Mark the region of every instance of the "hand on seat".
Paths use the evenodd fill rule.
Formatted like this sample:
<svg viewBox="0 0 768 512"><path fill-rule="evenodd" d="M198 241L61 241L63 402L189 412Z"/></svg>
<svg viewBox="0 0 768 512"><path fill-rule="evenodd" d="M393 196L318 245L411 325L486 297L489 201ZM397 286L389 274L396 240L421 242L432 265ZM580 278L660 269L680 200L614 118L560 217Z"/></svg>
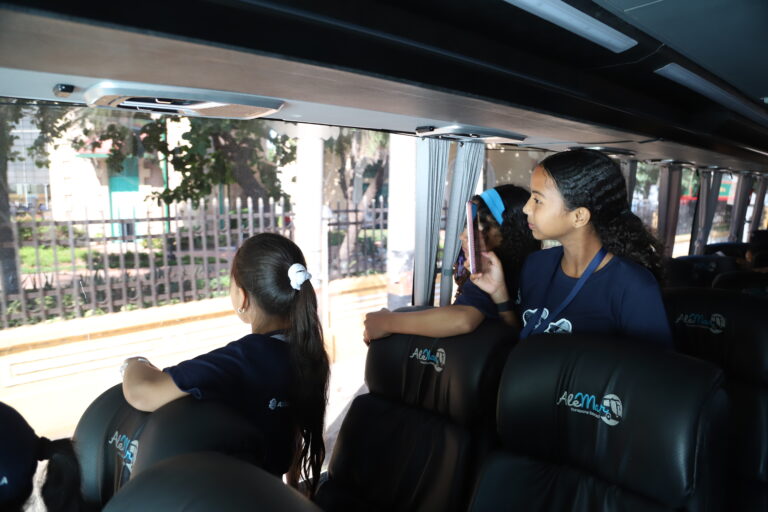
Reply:
<svg viewBox="0 0 768 512"><path fill-rule="evenodd" d="M363 339L367 346L369 345L371 340L381 338L388 336L392 333L385 330L384 323L393 314L388 309L383 308L379 311L367 313L364 322L364 330Z"/></svg>

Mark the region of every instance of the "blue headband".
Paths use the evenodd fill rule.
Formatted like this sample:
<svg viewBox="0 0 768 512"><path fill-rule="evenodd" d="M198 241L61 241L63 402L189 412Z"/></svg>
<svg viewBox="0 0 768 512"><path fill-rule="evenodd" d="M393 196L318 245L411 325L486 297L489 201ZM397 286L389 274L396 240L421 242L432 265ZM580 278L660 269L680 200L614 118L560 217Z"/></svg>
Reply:
<svg viewBox="0 0 768 512"><path fill-rule="evenodd" d="M503 223L503 219L502 215L505 210L505 207L499 194L494 188L486 190L480 196L483 200L500 227Z"/></svg>

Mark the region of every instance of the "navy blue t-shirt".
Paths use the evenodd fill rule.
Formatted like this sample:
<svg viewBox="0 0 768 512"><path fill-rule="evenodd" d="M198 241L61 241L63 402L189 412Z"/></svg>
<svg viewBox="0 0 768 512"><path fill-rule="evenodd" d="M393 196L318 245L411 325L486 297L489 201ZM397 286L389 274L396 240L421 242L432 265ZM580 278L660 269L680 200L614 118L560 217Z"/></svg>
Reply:
<svg viewBox="0 0 768 512"><path fill-rule="evenodd" d="M496 305L488 294L475 285L469 278L462 284L461 293L452 304L457 305L471 306L477 309L488 318L497 319L499 316Z"/></svg>
<svg viewBox="0 0 768 512"><path fill-rule="evenodd" d="M523 325L535 317L539 307L544 307L541 322L549 323L544 332L551 333L606 333L626 336L668 347L672 347L672 338L658 284L650 271L640 265L616 255L602 268L593 273L573 300L557 318L547 318L549 312L558 308L578 280L563 273L560 263L564 252L561 246L532 253L526 260L521 274L520 307Z"/></svg>
<svg viewBox="0 0 768 512"><path fill-rule="evenodd" d="M201 400L215 400L225 403L242 414L256 425L265 436L266 446L265 469L275 474L283 474L289 469L293 454L294 427L288 409L288 399L293 378L290 360L290 348L288 343L282 339L282 335L250 334L225 346L163 370L169 374L179 389Z"/></svg>

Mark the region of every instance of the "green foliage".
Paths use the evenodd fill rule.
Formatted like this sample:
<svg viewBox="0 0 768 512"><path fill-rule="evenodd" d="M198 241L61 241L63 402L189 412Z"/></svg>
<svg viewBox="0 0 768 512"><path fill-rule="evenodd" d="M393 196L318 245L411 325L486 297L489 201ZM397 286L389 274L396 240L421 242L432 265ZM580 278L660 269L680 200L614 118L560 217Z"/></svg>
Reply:
<svg viewBox="0 0 768 512"><path fill-rule="evenodd" d="M19 249L19 257L21 261L22 269L22 273L51 272L55 271L54 260L54 251L53 247L46 246L38 247L37 255L34 247L24 246ZM61 270L71 270L72 264L72 252L69 247L58 245L56 248L56 259ZM76 268L81 269L85 268L84 264L79 262L86 260L88 248L75 248ZM38 268L37 263L39 257L40 267Z"/></svg>

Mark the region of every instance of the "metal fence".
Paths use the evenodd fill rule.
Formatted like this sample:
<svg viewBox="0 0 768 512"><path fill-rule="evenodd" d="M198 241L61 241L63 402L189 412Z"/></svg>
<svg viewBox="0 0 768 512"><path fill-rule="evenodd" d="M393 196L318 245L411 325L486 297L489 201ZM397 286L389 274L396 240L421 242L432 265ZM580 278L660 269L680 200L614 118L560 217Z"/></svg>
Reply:
<svg viewBox="0 0 768 512"><path fill-rule="evenodd" d="M383 197L361 207L348 203L337 203L332 210L328 223L328 235L329 279L363 275L386 271L386 257L388 213Z"/></svg>
<svg viewBox="0 0 768 512"><path fill-rule="evenodd" d="M196 300L228 294L229 272L232 255L241 241L259 232L276 232L292 239L294 230L290 205L283 202L263 201L230 204L212 199L200 203L196 209L191 203L170 206L168 215L109 219L94 219L58 221L34 218L13 223L16 259L15 276L0 276L5 285L0 296L0 314L3 328L35 323L54 318L73 318ZM331 279L385 271L387 209L380 199L363 208L337 205L329 214L329 270Z"/></svg>

